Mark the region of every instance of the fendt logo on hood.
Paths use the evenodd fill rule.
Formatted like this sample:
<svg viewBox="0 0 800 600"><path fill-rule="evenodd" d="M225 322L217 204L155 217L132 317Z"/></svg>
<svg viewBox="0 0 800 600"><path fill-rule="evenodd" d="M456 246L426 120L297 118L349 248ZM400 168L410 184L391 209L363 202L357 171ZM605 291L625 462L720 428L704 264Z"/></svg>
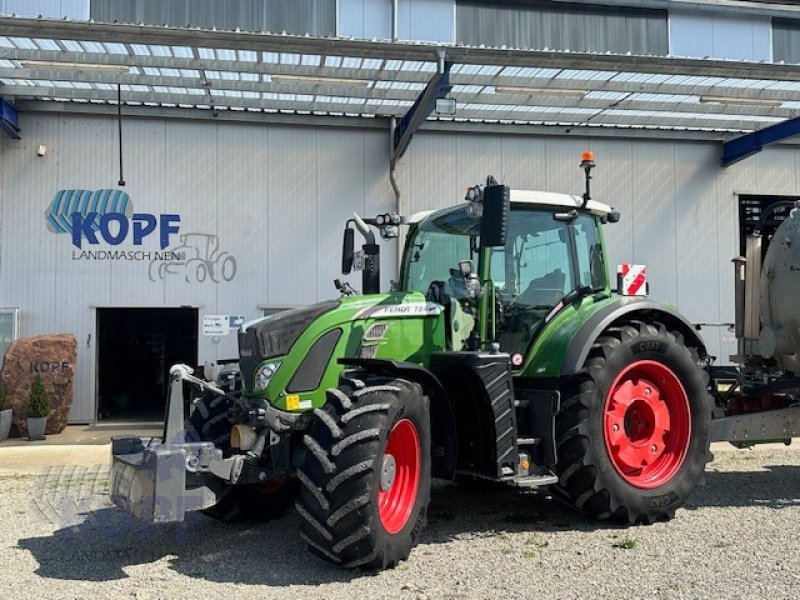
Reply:
<svg viewBox="0 0 800 600"><path fill-rule="evenodd" d="M179 233L180 214L164 214L134 213L129 195L121 190L103 189L97 191L81 190L62 190L57 192L45 214L48 229L56 233L71 233L73 246L81 249L84 241L90 245L98 245L103 241L111 246L118 246L130 238L133 246L141 246L146 238L158 231L160 247L162 251L170 245L170 237Z"/></svg>

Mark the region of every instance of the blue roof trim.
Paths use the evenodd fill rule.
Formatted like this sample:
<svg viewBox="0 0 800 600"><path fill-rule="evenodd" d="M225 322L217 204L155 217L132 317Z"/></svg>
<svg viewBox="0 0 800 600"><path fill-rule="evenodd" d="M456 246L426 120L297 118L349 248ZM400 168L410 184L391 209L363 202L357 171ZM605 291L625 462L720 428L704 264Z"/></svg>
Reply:
<svg viewBox="0 0 800 600"><path fill-rule="evenodd" d="M796 117L728 141L724 143L721 163L723 167L728 167L761 151L766 146L800 134L800 117Z"/></svg>
<svg viewBox="0 0 800 600"><path fill-rule="evenodd" d="M17 140L21 139L20 132L21 131L18 125L18 113L15 107L5 100L0 97L0 128L11 138Z"/></svg>

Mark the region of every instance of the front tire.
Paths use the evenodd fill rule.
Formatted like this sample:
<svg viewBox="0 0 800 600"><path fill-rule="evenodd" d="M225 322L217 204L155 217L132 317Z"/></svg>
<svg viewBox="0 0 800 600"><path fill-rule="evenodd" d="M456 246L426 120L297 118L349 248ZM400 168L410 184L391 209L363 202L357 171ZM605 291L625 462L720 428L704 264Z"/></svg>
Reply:
<svg viewBox="0 0 800 600"><path fill-rule="evenodd" d="M429 403L419 384L403 380L358 373L343 377L338 388L328 390L326 407L315 410L314 422L303 441L307 453L297 476L302 486L296 507L302 519L300 534L314 554L347 568L382 569L392 567L409 556L425 523L430 496L431 469L430 458L431 449Z"/></svg>
<svg viewBox="0 0 800 600"><path fill-rule="evenodd" d="M712 402L707 390L708 375L700 366L697 349L685 345L683 336L662 324L631 320L608 328L593 344L583 369L566 383L561 410L556 418L558 457L555 472L560 478L555 490L566 502L598 519L610 519L631 524L670 519L702 482L705 465L711 458L709 449Z"/></svg>

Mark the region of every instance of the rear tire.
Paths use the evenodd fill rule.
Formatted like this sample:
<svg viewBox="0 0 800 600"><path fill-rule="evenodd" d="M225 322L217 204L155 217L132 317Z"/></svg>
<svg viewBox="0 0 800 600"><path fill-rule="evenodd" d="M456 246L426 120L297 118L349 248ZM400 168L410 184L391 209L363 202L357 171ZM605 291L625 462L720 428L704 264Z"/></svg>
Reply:
<svg viewBox="0 0 800 600"><path fill-rule="evenodd" d="M263 484L230 486L217 504L200 512L208 517L225 522L243 522L266 521L281 517L297 498L298 484L296 480L288 478L283 480L270 481ZM228 418L228 403L225 397L206 391L193 402L194 409L185 424L185 438L187 442L211 441L220 449L227 451L230 447L231 424Z"/></svg>
<svg viewBox="0 0 800 600"><path fill-rule="evenodd" d="M339 388L328 390L326 407L314 411L314 421L303 441L307 453L297 474L301 484L297 507L302 520L300 534L315 555L348 568L382 569L392 567L407 558L425 524L430 495L431 451L429 401L418 384L404 380L359 373L342 376Z"/></svg>
<svg viewBox="0 0 800 600"><path fill-rule="evenodd" d="M570 505L598 519L610 519L631 524L671 519L702 481L705 464L712 458L709 449L712 402L707 390L708 374L700 367L697 349L684 345L683 336L662 324L631 320L607 328L593 345L583 369L565 384L561 409L556 418L558 461L554 469L560 480L554 490Z"/></svg>

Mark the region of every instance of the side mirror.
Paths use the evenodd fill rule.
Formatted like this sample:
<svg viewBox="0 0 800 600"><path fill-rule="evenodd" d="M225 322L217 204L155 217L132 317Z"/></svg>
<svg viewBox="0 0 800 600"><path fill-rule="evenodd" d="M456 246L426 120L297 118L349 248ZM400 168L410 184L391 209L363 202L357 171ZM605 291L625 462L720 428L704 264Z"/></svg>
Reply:
<svg viewBox="0 0 800 600"><path fill-rule="evenodd" d="M342 274L346 275L351 273L353 265L355 252L355 247L354 243L355 231L349 227L345 227L344 234L342 252Z"/></svg>
<svg viewBox="0 0 800 600"><path fill-rule="evenodd" d="M481 219L480 236L480 247L490 247L505 246L507 237L510 208L510 188L505 185L487 185L483 191L483 214Z"/></svg>

